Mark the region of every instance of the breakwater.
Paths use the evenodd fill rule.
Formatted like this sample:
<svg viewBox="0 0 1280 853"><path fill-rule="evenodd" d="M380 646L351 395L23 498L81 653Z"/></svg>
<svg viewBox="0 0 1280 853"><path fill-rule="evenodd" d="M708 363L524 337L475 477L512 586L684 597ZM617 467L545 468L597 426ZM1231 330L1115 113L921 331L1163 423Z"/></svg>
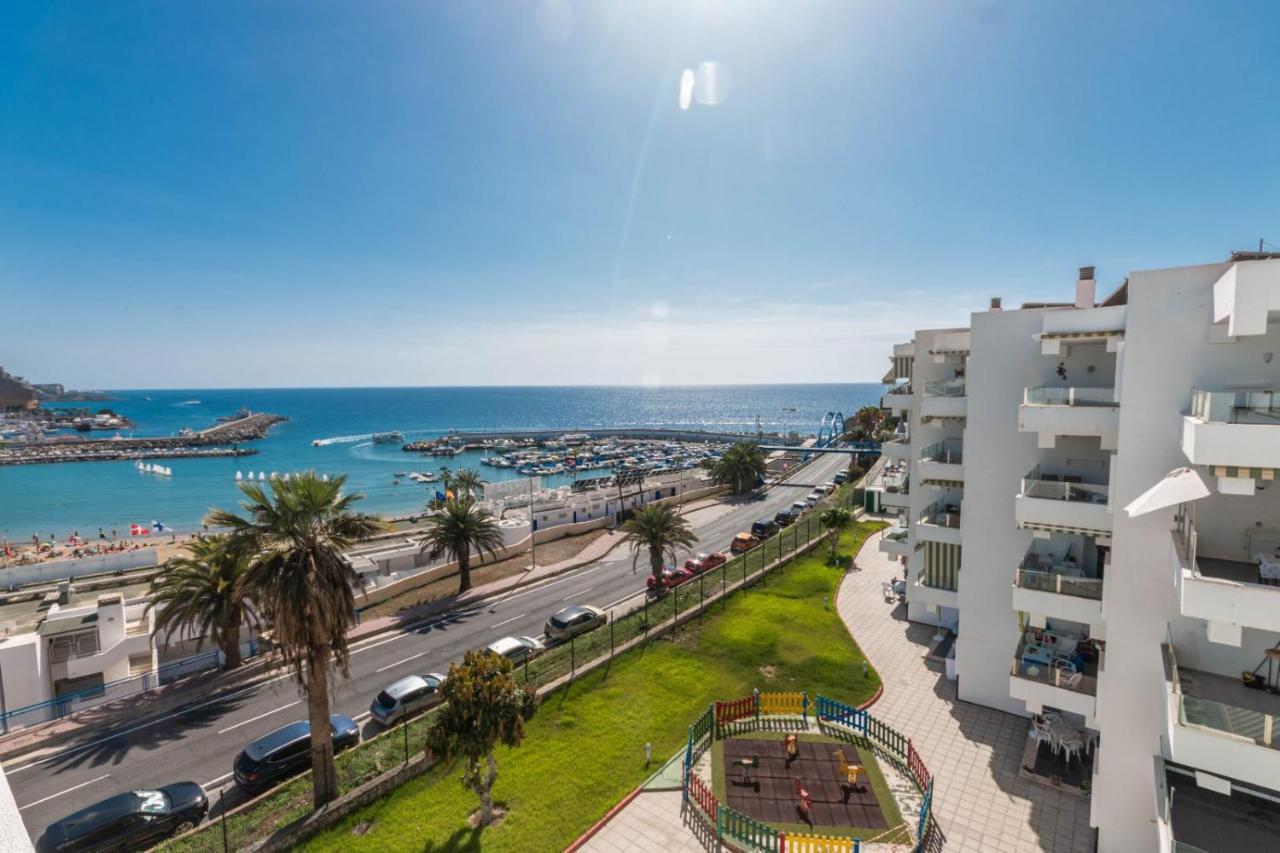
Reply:
<svg viewBox="0 0 1280 853"><path fill-rule="evenodd" d="M735 442L744 441L774 444L799 445L803 439L797 435L785 435L775 432L752 433L668 428L614 428L579 429L567 428L532 430L451 431L441 438L411 442L402 448L407 451L427 451L447 444L472 449L489 449L497 441L521 442L541 442L560 439L566 435L586 435L592 440L615 439L658 440L688 442Z"/></svg>
<svg viewBox="0 0 1280 853"><path fill-rule="evenodd" d="M108 439L64 440L0 446L0 465L14 465L88 461L115 461L127 459L145 459L248 456L258 453L255 449L238 447L238 443L264 438L272 426L285 420L283 416L265 413L252 413L243 417L220 423L201 431L190 431L177 436L133 438L116 437Z"/></svg>

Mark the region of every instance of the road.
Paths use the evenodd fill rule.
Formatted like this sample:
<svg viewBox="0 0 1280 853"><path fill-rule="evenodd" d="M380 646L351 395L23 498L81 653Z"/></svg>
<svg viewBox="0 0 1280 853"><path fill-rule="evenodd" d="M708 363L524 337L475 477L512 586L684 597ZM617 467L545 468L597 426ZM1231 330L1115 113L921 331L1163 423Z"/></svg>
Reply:
<svg viewBox="0 0 1280 853"><path fill-rule="evenodd" d="M84 741L49 754L20 757L4 766L28 832L35 841L48 823L121 790L140 789L186 780L198 781L212 794L226 787L228 807L239 800L231 780L231 765L238 752L251 741L306 714L305 699L290 676L283 676L213 700L197 700L171 713L113 729L87 732ZM338 679L332 709L360 721L364 738L377 733L379 727L368 718L369 703L384 686L408 674L445 670L467 650L481 647L505 635L541 635L547 617L568 604L592 604L607 610L643 593L645 566L633 573L632 559L626 549L617 549L601 561L468 609L445 614L425 624L369 638L352 647L349 680ZM690 515L699 542L696 550L726 549L733 536L759 517L773 514L808 494L813 485L828 481L849 462L847 456L825 453L793 475L795 482L773 486L764 498L720 511L701 509Z"/></svg>

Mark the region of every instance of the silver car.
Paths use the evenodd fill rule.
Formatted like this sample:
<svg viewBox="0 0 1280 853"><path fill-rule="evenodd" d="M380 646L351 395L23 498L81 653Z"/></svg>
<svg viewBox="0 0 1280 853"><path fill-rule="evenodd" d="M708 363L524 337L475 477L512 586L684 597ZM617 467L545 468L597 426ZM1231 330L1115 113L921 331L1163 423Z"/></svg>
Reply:
<svg viewBox="0 0 1280 853"><path fill-rule="evenodd" d="M523 636L521 637L505 637L487 646L486 650L509 660L514 664L521 664L527 659L535 656L544 650L544 644L539 640L532 637Z"/></svg>
<svg viewBox="0 0 1280 853"><path fill-rule="evenodd" d="M412 675L398 680L382 690L370 705L370 715L383 726L391 726L404 717L432 707L440 702L442 698L440 689L445 680L445 676L438 673L429 673L425 675Z"/></svg>
<svg viewBox="0 0 1280 853"><path fill-rule="evenodd" d="M574 605L563 609L551 617L546 624L544 630L548 638L563 641L595 629L607 623L607 616L600 608L584 605Z"/></svg>

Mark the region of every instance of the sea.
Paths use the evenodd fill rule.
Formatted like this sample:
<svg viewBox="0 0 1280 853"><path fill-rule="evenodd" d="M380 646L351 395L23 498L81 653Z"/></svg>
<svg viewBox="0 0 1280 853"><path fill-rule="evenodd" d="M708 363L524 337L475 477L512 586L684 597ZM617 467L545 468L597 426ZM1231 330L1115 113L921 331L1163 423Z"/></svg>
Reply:
<svg viewBox="0 0 1280 853"><path fill-rule="evenodd" d="M452 458L425 457L402 450L400 444L373 444L372 432L399 431L409 440L441 436L450 431L546 429L581 431L610 427L696 428L719 431L816 433L826 412L837 411L849 416L861 406L878 402L879 384L792 384L780 385L641 387L512 387L126 390L110 392L111 401L65 405L110 409L131 419L133 436L168 436L184 428L203 429L243 408L283 415L289 420L272 428L267 438L247 444L260 452L248 457L162 460L173 471L170 478L139 472L132 461L62 463L0 467L0 534L12 541L30 540L33 534L63 542L72 533L95 539L99 531L127 536L130 524L160 524L179 533L197 531L210 508L235 508L242 496L237 489L236 472L295 472L309 470L347 476L350 489L365 495L358 508L390 517L418 512L438 486L394 479L397 472L474 468L489 482L520 477L515 471L480 464L483 453L474 450ZM556 485L563 478L544 478L544 483Z"/></svg>

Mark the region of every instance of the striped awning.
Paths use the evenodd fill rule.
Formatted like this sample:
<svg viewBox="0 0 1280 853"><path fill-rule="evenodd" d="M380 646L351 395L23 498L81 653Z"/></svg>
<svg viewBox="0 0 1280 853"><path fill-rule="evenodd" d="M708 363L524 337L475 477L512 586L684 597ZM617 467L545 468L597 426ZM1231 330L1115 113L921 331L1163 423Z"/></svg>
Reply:
<svg viewBox="0 0 1280 853"><path fill-rule="evenodd" d="M1123 337L1125 333L1124 329L1117 330L1086 331L1068 332L1043 332L1040 336L1041 339L1075 339L1090 338Z"/></svg>
<svg viewBox="0 0 1280 853"><path fill-rule="evenodd" d="M924 580L927 586L955 591L958 587L958 575L961 569L962 555L961 546L953 544L925 541Z"/></svg>
<svg viewBox="0 0 1280 853"><path fill-rule="evenodd" d="M934 478L921 478L921 485L948 488L963 488L964 484L964 480L957 480Z"/></svg>
<svg viewBox="0 0 1280 853"><path fill-rule="evenodd" d="M1103 539L1110 539L1112 532L1094 529L1035 522L1036 523L1021 523L1017 525L1019 529L1038 530L1075 535L1085 535Z"/></svg>
<svg viewBox="0 0 1280 853"><path fill-rule="evenodd" d="M934 420L947 421L956 421L963 424L966 420L966 416L938 415L921 415L921 423L927 423Z"/></svg>
<svg viewBox="0 0 1280 853"><path fill-rule="evenodd" d="M1233 479L1247 479L1271 481L1276 479L1277 469L1268 468L1209 465L1209 471L1215 477Z"/></svg>

